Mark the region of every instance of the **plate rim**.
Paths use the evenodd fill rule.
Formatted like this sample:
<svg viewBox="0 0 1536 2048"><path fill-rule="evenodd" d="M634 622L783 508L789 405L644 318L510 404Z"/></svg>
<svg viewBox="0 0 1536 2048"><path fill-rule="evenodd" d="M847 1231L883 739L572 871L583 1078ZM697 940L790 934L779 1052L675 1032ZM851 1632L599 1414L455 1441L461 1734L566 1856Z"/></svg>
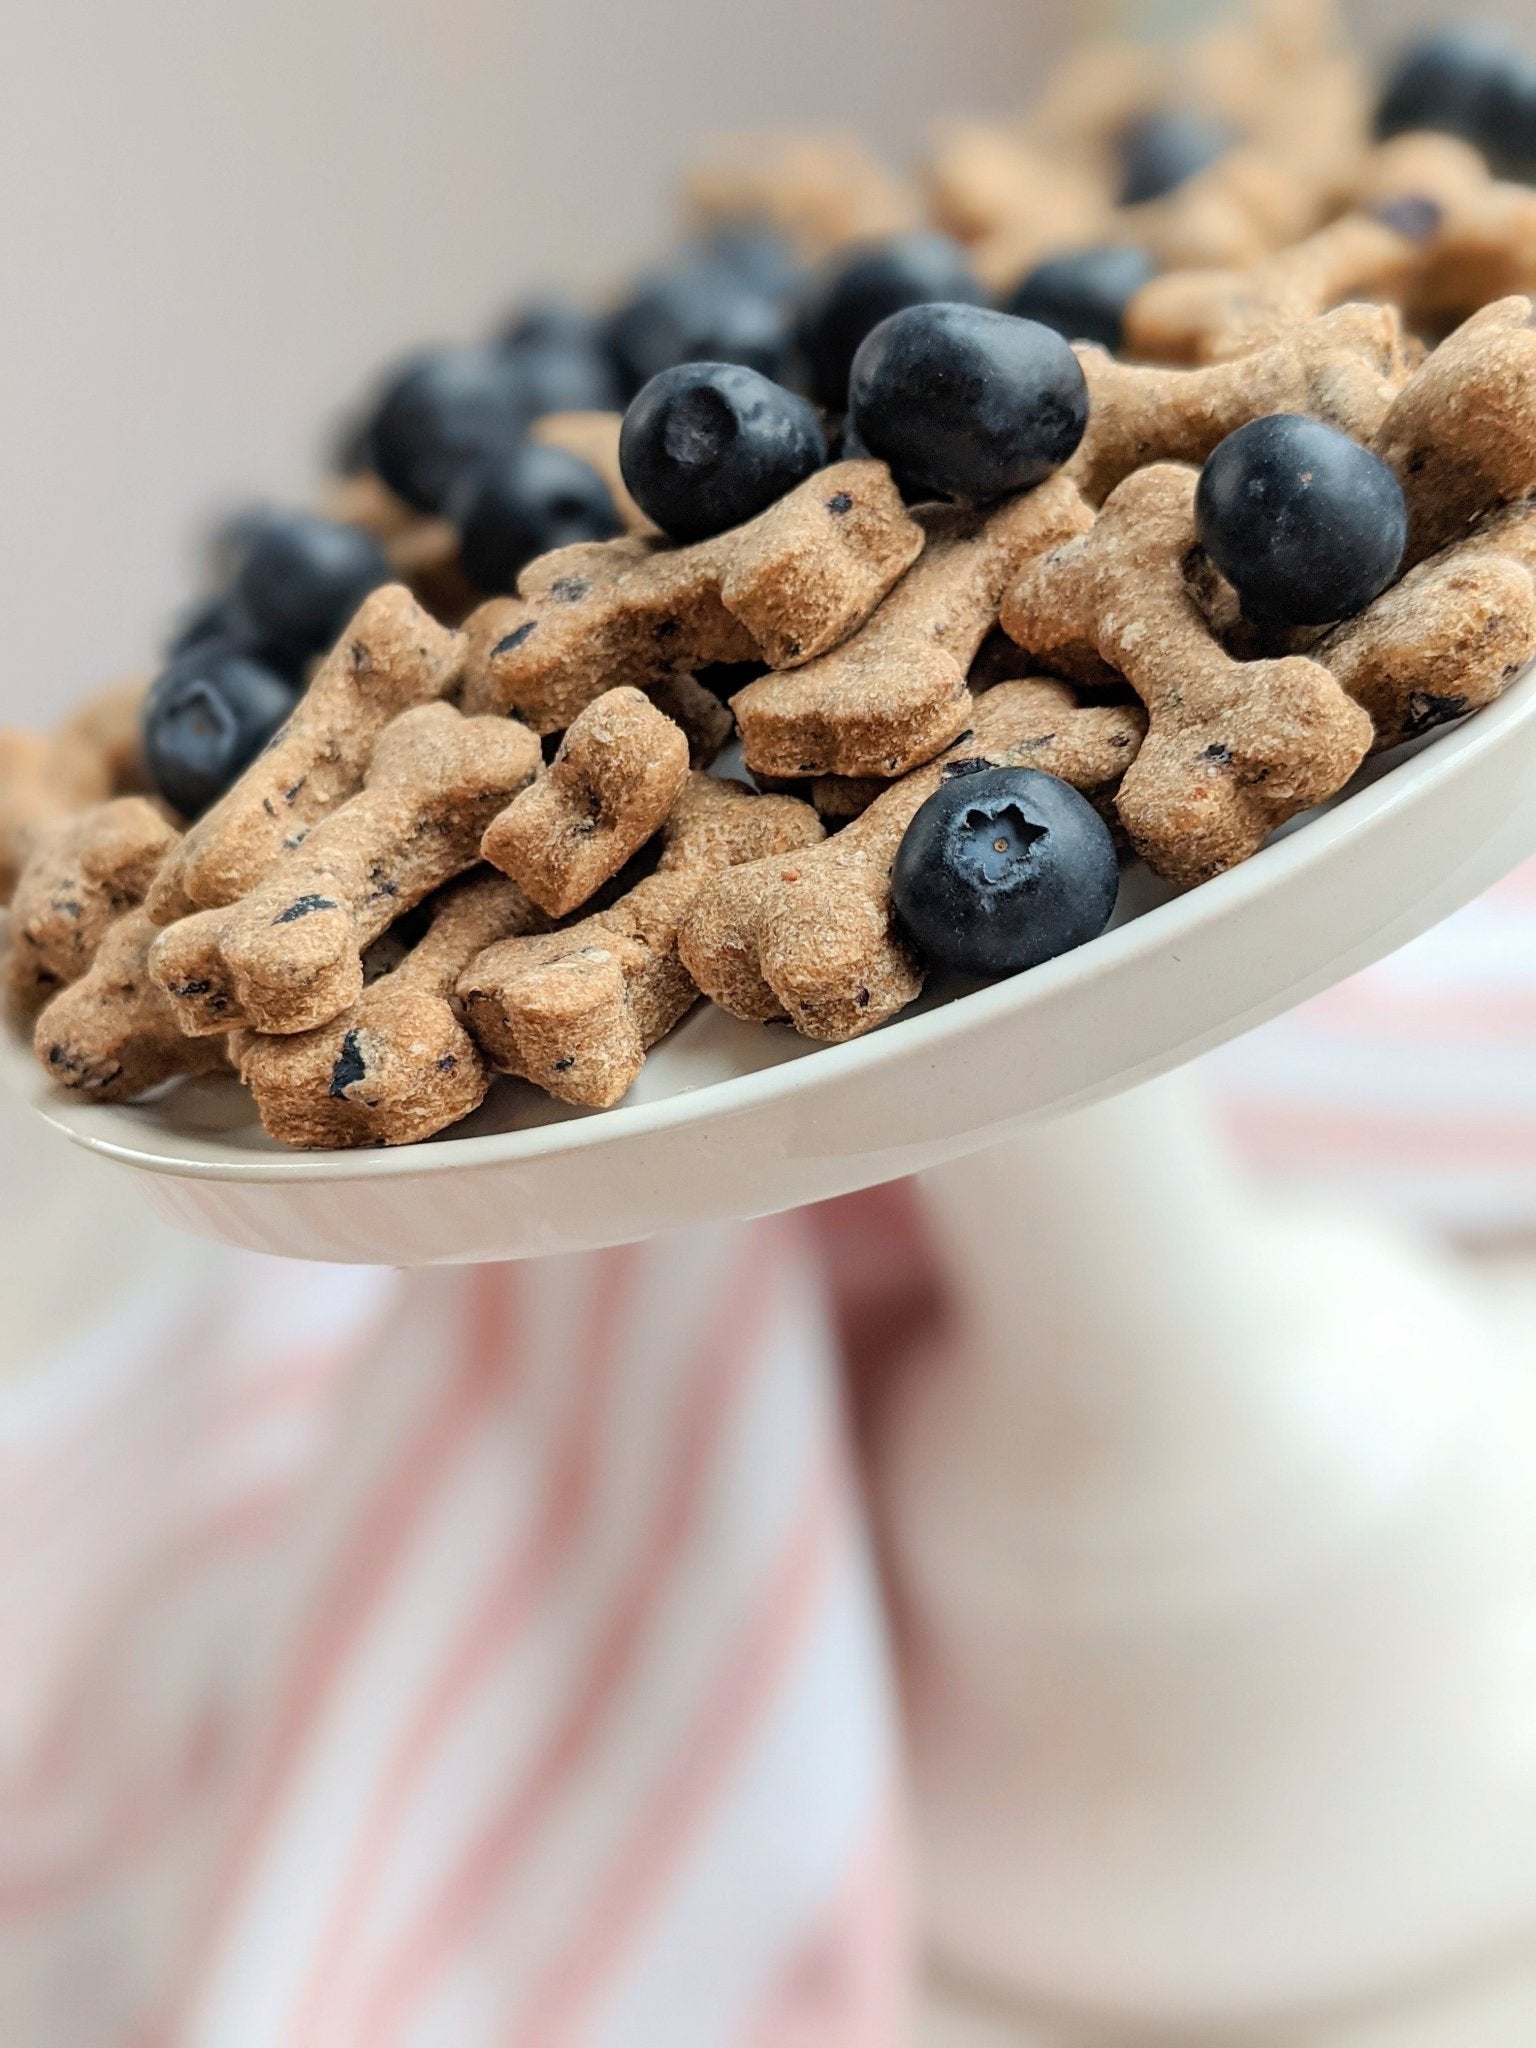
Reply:
<svg viewBox="0 0 1536 2048"><path fill-rule="evenodd" d="M644 1101L545 1123L467 1137L439 1136L414 1145L250 1154L238 1159L175 1158L79 1126L74 1117L94 1106L58 1095L35 1068L32 1105L43 1119L81 1148L128 1167L162 1176L236 1184L362 1181L485 1171L653 1133L683 1122L756 1110L776 1095L792 1093L814 1074L818 1086L833 1083L841 1073L940 1050L975 1024L1015 1012L1022 1017L1069 978L1102 979L1122 963L1173 942L1192 926L1239 914L1255 901L1278 891L1296 874L1323 861L1427 789L1452 784L1502 743L1507 729L1536 713L1535 663L1494 701L1318 813L1292 824L1243 864L1146 910L1077 949L1027 971L963 993L926 1011L895 1017L866 1035Z"/></svg>

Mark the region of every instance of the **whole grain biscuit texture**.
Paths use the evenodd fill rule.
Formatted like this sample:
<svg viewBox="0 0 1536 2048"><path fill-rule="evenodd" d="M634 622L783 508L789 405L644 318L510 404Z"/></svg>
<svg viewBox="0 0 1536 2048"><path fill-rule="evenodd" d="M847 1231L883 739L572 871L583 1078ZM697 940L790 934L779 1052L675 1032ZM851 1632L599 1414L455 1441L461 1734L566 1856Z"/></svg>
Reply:
<svg viewBox="0 0 1536 2048"><path fill-rule="evenodd" d="M1047 667L1092 681L1108 670L1129 682L1149 710L1149 734L1118 793L1117 810L1135 849L1158 874L1188 887L1249 858L1273 828L1343 788L1372 743L1371 721L1322 664L1300 656L1240 662L1228 655L1212 634L1188 587L1185 565L1197 550L1194 521L1195 470L1159 463L1137 472L1111 493L1094 528L1028 567L1003 602L1003 628Z"/></svg>
<svg viewBox="0 0 1536 2048"><path fill-rule="evenodd" d="M559 918L579 907L661 828L689 774L689 749L685 735L636 688L622 687L606 692L585 708L566 731L547 773L521 792L488 826L481 844L482 857L509 876L546 912Z"/></svg>
<svg viewBox="0 0 1536 2048"><path fill-rule="evenodd" d="M1147 723L1139 705L1081 706L1072 690L1049 678L1003 682L972 701L970 728L945 757L898 780L826 843L724 869L706 882L683 924L679 945L682 961L706 995L733 1014L756 1022L785 1017L805 1036L834 1042L857 1036L904 1008L922 991L923 967L893 924L889 877L904 834L920 806L951 775L977 766L1026 766L1061 777L1098 802L1105 802L1134 760Z"/></svg>
<svg viewBox="0 0 1536 2048"><path fill-rule="evenodd" d="M839 648L802 668L761 677L732 698L748 768L771 776L895 777L937 755L967 726L972 708L966 673L983 640L996 624L1001 594L1023 563L1091 524L1092 514L1069 478L1059 475L987 513L928 507L919 514L929 538L923 553L867 625Z"/></svg>
<svg viewBox="0 0 1536 2048"><path fill-rule="evenodd" d="M743 786L694 775L675 805L659 869L610 906L556 932L494 944L474 961L458 984L468 1027L494 1067L530 1081L562 1101L585 1107L607 1107L619 1101L637 1078L649 1048L691 1008L699 992L677 954L678 929L702 886L723 864L818 841L823 829L812 808L787 797L755 796Z"/></svg>
<svg viewBox="0 0 1536 2048"><path fill-rule="evenodd" d="M1377 433L1412 370L1397 312L1388 306L1348 305L1301 324L1266 347L1234 361L1195 368L1160 367L1122 362L1087 344L1077 350L1091 397L1088 429L1064 472L1096 506L1128 475L1154 461L1203 462L1226 435L1252 419L1279 412L1308 413L1365 442Z"/></svg>
<svg viewBox="0 0 1536 2048"><path fill-rule="evenodd" d="M1468 535L1419 564L1357 616L1330 630L1311 650L1372 719L1376 749L1393 746L1493 702L1536 656L1536 505L1525 499L1492 514Z"/></svg>
<svg viewBox="0 0 1536 2048"><path fill-rule="evenodd" d="M449 696L459 682L465 645L458 634L438 624L400 584L371 592L321 666L285 726L212 809L194 823L152 887L147 906L155 923L168 924L195 909L221 907L249 892L281 856L297 846L311 828L359 790L379 733L402 711Z"/></svg>
<svg viewBox="0 0 1536 2048"><path fill-rule="evenodd" d="M514 711L541 733L562 732L598 694L624 684L644 689L705 666L759 660L779 668L812 660L861 625L922 549L923 531L906 510L884 464L863 460L836 464L816 474L748 524L692 546L672 547L628 538L556 550L524 570L517 598L489 600L469 621L464 704L476 712Z"/></svg>
<svg viewBox="0 0 1536 2048"><path fill-rule="evenodd" d="M1489 305L1465 322L1426 358L1391 406L1374 439L1374 448L1398 475L1409 507L1409 538L1404 560L1408 567L1462 536L1483 516L1536 490L1536 316L1531 299L1519 294Z"/></svg>
<svg viewBox="0 0 1536 2048"><path fill-rule="evenodd" d="M268 1133L283 1143L304 1148L394 1146L419 1142L455 1125L480 1105L490 1084L489 1070L460 1018L453 991L461 974L479 953L497 941L544 928L545 916L505 877L478 870L450 885L433 900L429 929L392 969L371 982L355 1004L324 1026L287 1036L236 1033L233 1053Z"/></svg>
<svg viewBox="0 0 1536 2048"><path fill-rule="evenodd" d="M478 860L480 839L491 819L533 777L539 762L539 745L530 731L513 720L465 717L449 704L433 702L402 714L379 737L363 790L322 821L250 894L231 905L191 916L166 929L154 952L152 970L184 1029L192 1034L225 1032L242 1024L265 1033L305 1032L330 1021L357 1000L363 989L362 954L396 919Z"/></svg>
<svg viewBox="0 0 1536 2048"><path fill-rule="evenodd" d="M56 1084L100 1102L127 1101L172 1078L226 1069L224 1042L184 1036L173 1009L148 972L149 951L160 933L142 907L129 911L108 927L85 974L53 997L36 1020L33 1047L42 1068Z"/></svg>
<svg viewBox="0 0 1536 2048"><path fill-rule="evenodd" d="M85 974L108 928L128 910L141 905L155 871L179 836L160 807L144 797L125 795L38 830L11 903L5 971L7 1006L13 1018L31 1019L57 991Z"/></svg>

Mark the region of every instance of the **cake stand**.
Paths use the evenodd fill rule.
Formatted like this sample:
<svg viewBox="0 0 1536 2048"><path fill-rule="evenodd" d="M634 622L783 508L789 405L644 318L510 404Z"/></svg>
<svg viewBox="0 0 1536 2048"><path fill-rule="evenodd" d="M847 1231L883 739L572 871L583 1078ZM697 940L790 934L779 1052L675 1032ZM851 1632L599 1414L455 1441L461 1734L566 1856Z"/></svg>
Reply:
<svg viewBox="0 0 1536 2048"><path fill-rule="evenodd" d="M286 1155L265 1141L233 1084L180 1086L149 1105L98 1109L57 1095L19 1053L10 1068L43 1116L185 1230L299 1258L420 1264L526 1257L615 1243L708 1218L761 1215L917 1171L959 1287L962 1333L896 1409L878 1481L910 1674L911 1745L933 1950L965 2013L934 2040L994 2044L1309 2040L1307 2015L1372 2008L1389 2015L1362 2043L1471 2048L1467 2027L1436 2037L1393 2006L1536 1933L1536 1426L1531 1383L1434 1255L1344 1216L1270 1214L1229 1172L1172 1069L1414 938L1536 850L1536 672L1475 719L1390 759L1235 872L1177 899L1132 875L1116 926L1093 944L1018 978L968 992L945 988L867 1039L825 1049L701 1009L655 1053L624 1106L577 1116L509 1085L456 1135L401 1152Z"/></svg>

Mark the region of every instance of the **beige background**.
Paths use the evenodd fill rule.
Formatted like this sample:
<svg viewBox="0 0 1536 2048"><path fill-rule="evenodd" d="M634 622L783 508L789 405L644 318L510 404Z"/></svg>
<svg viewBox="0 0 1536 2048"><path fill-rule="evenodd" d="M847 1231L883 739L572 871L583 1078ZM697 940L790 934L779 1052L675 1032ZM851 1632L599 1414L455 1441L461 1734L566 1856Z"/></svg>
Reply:
<svg viewBox="0 0 1536 2048"><path fill-rule="evenodd" d="M0 719L45 719L60 700L148 657L166 614L188 590L191 533L212 507L247 494L303 491L319 427L378 358L418 339L472 328L525 284L553 278L594 285L663 243L670 177L711 129L784 119L842 120L901 150L934 108L1008 105L1064 28L1061 14L1016 0L776 0L762 7L694 0L647 6L631 0L256 0L55 0L8 10L0 110L0 192L6 307L0 330L0 399L6 472L0 540Z"/></svg>

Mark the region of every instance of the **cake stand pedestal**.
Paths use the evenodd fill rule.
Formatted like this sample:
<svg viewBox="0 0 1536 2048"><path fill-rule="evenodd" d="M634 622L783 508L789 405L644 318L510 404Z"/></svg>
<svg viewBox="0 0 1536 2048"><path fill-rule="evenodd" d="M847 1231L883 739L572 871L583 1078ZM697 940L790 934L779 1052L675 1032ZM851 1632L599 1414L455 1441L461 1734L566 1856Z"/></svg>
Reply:
<svg viewBox="0 0 1536 2048"><path fill-rule="evenodd" d="M1428 1249L1342 1214L1272 1208L1236 1177L1206 1127L1196 1087L1180 1078L1151 1085L924 1176L923 1195L957 1286L961 1339L911 1375L879 1476L906 1661L927 1930L939 1979L987 2019L975 2045L1353 2040L1306 2029L1332 2015L1415 2007L1437 1984L1536 1937L1536 1390L1461 1280ZM1472 2048L1471 2032L1395 2032L1384 2019L1361 2042Z"/></svg>

